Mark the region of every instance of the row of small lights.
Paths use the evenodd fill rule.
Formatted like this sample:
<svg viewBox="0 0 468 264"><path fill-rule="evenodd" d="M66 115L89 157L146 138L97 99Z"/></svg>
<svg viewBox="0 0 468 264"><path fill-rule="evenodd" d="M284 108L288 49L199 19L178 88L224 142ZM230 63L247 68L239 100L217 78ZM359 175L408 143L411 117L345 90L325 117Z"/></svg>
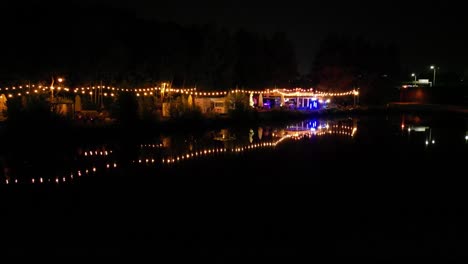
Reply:
<svg viewBox="0 0 468 264"><path fill-rule="evenodd" d="M129 92L135 92L137 96L149 96L154 95L153 91L172 92L190 95L201 96L220 96L227 95L229 91L214 92L202 92L196 91L196 88L183 89L179 89L155 87L146 88L126 89L107 86L94 86L90 87L73 88L73 92L77 93L81 92L83 94L89 93L91 95L93 94L92 90L100 89L99 90L105 89L110 91ZM250 90L236 89L229 92L234 93L259 94L265 94L278 93L284 96L310 96L315 97L319 96L323 97L328 96L340 96L357 95L360 93L356 90L339 93L335 93L313 92L313 88L307 89L295 88L297 89L275 89L271 90L269 89L262 91ZM40 90L44 91L48 89L51 90L58 90L71 91L68 87L39 86L31 85L12 87L11 90L27 88L34 88L33 92L37 94ZM109 93L105 92L103 96L116 96L113 92ZM4 88L0 88L0 91L10 91L9 87ZM15 94L8 94L8 97L13 97ZM22 95L21 93L17 93L18 97ZM26 94L30 93L28 90Z"/></svg>
<svg viewBox="0 0 468 264"><path fill-rule="evenodd" d="M72 89L76 93L82 90L99 90L103 89L115 91L130 92L141 92L160 91L190 94L197 95L224 95L228 93L228 91L216 92L197 92L195 88L180 89L170 88L153 87L147 88L136 88L132 89L126 88L127 89L107 86L93 86L89 87L79 87ZM265 91L247 90L240 89L231 90L232 93L257 93L255 94L264 93L270 93L270 88ZM36 87L43 90L48 89L54 90L55 89L59 90L64 89L70 90L71 89L66 87L42 86L40 85ZM15 86L11 87L11 91L12 90L27 88L36 88L35 85L27 85L23 86ZM10 90L9 86L4 88L0 88L0 92L3 90L8 91ZM310 91L313 89L305 90L301 89L301 91ZM293 90L284 89L282 90L289 91ZM297 87L294 91L299 91ZM278 90L277 88L272 91Z"/></svg>
<svg viewBox="0 0 468 264"><path fill-rule="evenodd" d="M32 178L30 182L23 182L26 183L38 184L49 183L54 182L58 184L67 182L67 178L68 177L65 176L61 177L55 177L55 179L47 178L43 178L41 177L37 179L36 178ZM68 181L71 181L75 179L75 177L81 177L85 175L89 175L91 173L96 173L98 170L96 166L94 166L88 169L80 170L76 171L76 173L71 173L68 178ZM23 183L17 180L19 179L15 179L11 181L7 178L5 181L6 184L18 184ZM113 162L115 163L107 163L105 167L106 169L117 168L117 163Z"/></svg>
<svg viewBox="0 0 468 264"><path fill-rule="evenodd" d="M220 153L226 153L229 151L232 153L238 153L258 148L267 147L275 147L279 144L285 140L289 138L297 140L301 138L298 134L288 135L290 134L284 136L277 141L266 143L268 142L254 144L243 147L238 147L229 149L227 148L215 148L202 150L188 153L184 154L174 157L170 158L166 157L160 161L164 164L168 164L175 163L180 161L187 160L201 156L212 155ZM338 131L329 131L320 132L309 134L310 135L320 136L330 134L344 135L348 136L353 137L357 130L357 127L349 127L345 126L343 127L335 126L331 126L343 129ZM155 163L155 161L152 157L151 159L147 158L148 159L139 159L138 161L134 161L134 163L144 163L148 164L151 163ZM351 132L348 131L351 130Z"/></svg>
<svg viewBox="0 0 468 264"><path fill-rule="evenodd" d="M345 130L335 131L324 131L313 133L313 135L321 136L329 134L336 135L343 135L351 137L355 137L354 136L357 130L356 128L350 132Z"/></svg>
<svg viewBox="0 0 468 264"><path fill-rule="evenodd" d="M272 92L256 92L254 93L261 94L278 93L284 96L311 97L317 97L342 96L357 95L360 94L356 91L352 91L341 93L304 93L300 92L292 93L286 93L278 91L274 91ZM175 92L177 93L193 95L198 96L220 96L227 95L229 92ZM142 93L136 92L136 96L152 96L156 94L152 92L146 92ZM87 92L84 90L78 91L80 90L74 90L74 93L78 93L85 94L93 95L93 91ZM105 92L101 94L105 97L109 97L107 96L113 97L117 94L113 93L109 93ZM9 99L15 96L22 96L22 93L12 94L11 93L7 95ZM243 93L250 94L253 92L247 91L233 91L233 93ZM69 91L69 88L62 88L66 91ZM34 93L39 93L39 90L34 90ZM29 95L30 93L28 90L25 94ZM61 90L59 87L57 90ZM0 98L2 97L0 94ZM45 89L42 90L45 91Z"/></svg>
<svg viewBox="0 0 468 264"><path fill-rule="evenodd" d="M180 155L172 158L166 157L161 160L161 164L169 164L201 156L212 155L220 153L226 153L229 151L232 153L239 153L260 148L270 147L275 147L286 139L298 140L305 137L309 137L313 135L317 136L321 136L329 134L338 134L353 137L358 128L354 127L351 133L344 131L351 128L352 127L340 127L344 130L336 131L330 131L330 130L308 134L303 134L300 137L298 133L292 135L288 134L274 142L268 142L253 144L243 147L238 147L229 149L227 148L216 148L201 150ZM80 177L84 174L95 173L98 171L95 165L89 169L79 170L75 173L71 173L69 176L69 181L73 180L75 176ZM90 151L88 152L84 152L84 156L91 156L96 155L106 156L113 151ZM147 164L156 162L154 158L149 159L141 159L132 162L136 163L145 163ZM51 179L45 179L41 177L37 180L34 178L31 179L31 183L40 183L51 182ZM64 183L68 180L65 176L60 178L57 176L53 182L58 183ZM109 163L106 164L106 169L116 168L118 164L114 162L113 164ZM140 147L155 147L162 146L162 144L144 144ZM10 180L6 179L5 184L16 183L21 183L16 179L10 182ZM332 126L332 127L341 128L338 126Z"/></svg>
<svg viewBox="0 0 468 264"><path fill-rule="evenodd" d="M290 135L286 135L277 141L273 142L267 142L248 145L248 146L232 148L228 149L229 148L214 148L191 152L174 157L166 157L161 160L162 164L169 164L191 159L197 157L229 152L234 153L240 153L246 151L264 147L275 147L284 140L291 137ZM139 159L137 163L154 163L154 159L144 159L146 160Z"/></svg>
<svg viewBox="0 0 468 264"><path fill-rule="evenodd" d="M163 146L162 142L161 144L141 144L140 147L143 148L162 148Z"/></svg>
<svg viewBox="0 0 468 264"><path fill-rule="evenodd" d="M352 126L338 125L334 125L330 126L327 124L323 126L318 126L317 129L319 130L323 129L327 129L328 130L329 128L336 129L340 129L350 130L357 129L357 128ZM295 128L298 126L289 126L287 128Z"/></svg>
<svg viewBox="0 0 468 264"><path fill-rule="evenodd" d="M278 93L284 96L300 96L319 97L339 96L344 96L355 95L355 96L359 95L359 92L355 90L347 91L348 92L335 93L315 92L284 92L277 90L275 90L271 93Z"/></svg>
<svg viewBox="0 0 468 264"><path fill-rule="evenodd" d="M231 152L236 153L243 152L247 150L251 150L262 147L274 147L286 139L290 138L296 140L312 136L312 135L319 136L330 134L346 135L347 136L353 137L358 128L343 126L344 130L336 131L329 131L331 130L317 132L310 134L302 134L300 137L297 133L294 135L286 135L276 142L268 143L262 143L250 145L246 147L230 148ZM195 157L218 153L224 153L229 150L226 148L217 148L213 149L207 149L200 151L184 154L171 159L169 158L162 159L163 164L167 163L168 164L177 162L183 160L187 160ZM32 178L31 183L36 183L43 184L41 183L51 182L51 179L45 179L41 177L38 179ZM58 183L65 183L68 179L65 177L56 177L53 182ZM87 176L90 172L97 173L97 169L94 165L92 168L83 170ZM12 181L6 178L5 183L8 184L13 183L17 184L20 183L16 178ZM106 165L106 169L115 168L117 167L117 163L112 164L108 163ZM154 147L162 145L150 144L140 146L145 147ZM75 175L79 177L83 176L82 170L78 170ZM94 151L95 155L107 155L106 152L100 152ZM155 159L146 159L145 163L154 163ZM69 177L70 181L74 179L74 175L72 172ZM335 125L331 128L339 128L339 125ZM143 160L139 159L137 163L143 163ZM344 131L346 130L352 129L351 133ZM466 135L464 140L468 141L468 135ZM85 152L92 155L93 151Z"/></svg>
<svg viewBox="0 0 468 264"><path fill-rule="evenodd" d="M227 149L207 149L202 151L198 151L193 153L182 155L172 159L168 158L163 158L162 161L163 165L165 163L169 164L181 160L189 159L192 157L194 157L223 152L227 152ZM29 183L35 184L50 183L63 183L67 182L67 176L57 177L54 179L49 178L47 179L41 177L37 179L33 177ZM81 177L85 175L89 175L91 173L96 173L98 170L96 166L92 166L92 167L88 169L78 170L74 173L71 173L68 178L68 181L72 181L76 177ZM234 148L232 150L234 153L257 148L270 146L268 147L276 146L281 140L274 143L264 143L251 145L246 147ZM15 179L12 181L6 178L5 183L8 184L16 184L23 183ZM117 168L117 163L114 162L113 164L109 163L106 164L106 169ZM148 163L154 163L156 159L146 159L145 162ZM141 163L144 161L140 159L137 163Z"/></svg>
<svg viewBox="0 0 468 264"><path fill-rule="evenodd" d="M291 136L292 139L296 139L311 138L312 136L316 136L335 135L341 135L350 137L354 137L354 135L357 130L355 127L351 132L343 130L337 131L324 131L308 133L300 133L302 134L296 133Z"/></svg>
<svg viewBox="0 0 468 264"><path fill-rule="evenodd" d="M331 128L340 128L349 130L356 129L358 128L350 126L338 125L332 125Z"/></svg>
<svg viewBox="0 0 468 264"><path fill-rule="evenodd" d="M98 151L97 150L93 151L86 151L82 154L85 156L106 156L112 153L112 150L106 151L108 150L102 151L103 150Z"/></svg>
<svg viewBox="0 0 468 264"><path fill-rule="evenodd" d="M130 89L126 88L128 89L119 88L108 86L90 86L86 87L78 87L73 89L74 91L83 90L94 90L99 89L99 90L103 89L115 91L152 91L161 90L161 87L140 88ZM70 90L70 88L66 87L57 86L57 87L53 86L31 85L27 85L23 86L18 86L0 88L0 91L6 91L19 89L23 89L27 88L28 89L32 88L37 89L52 89L50 90L58 89L58 90L62 89L66 89ZM193 91L197 89L195 88L192 88L188 89L183 89L189 91ZM169 89L172 90L174 89Z"/></svg>
<svg viewBox="0 0 468 264"><path fill-rule="evenodd" d="M127 89L122 88L118 88L109 86L102 85L100 86L94 86L82 87L74 88L74 90L88 90L103 89L119 91L134 91L139 92L150 91L163 90L171 92L179 92L183 93L196 91L197 88L178 89L168 88L155 87L145 88L137 88L133 89L125 88ZM238 92L257 93L269 93L267 92L278 90L277 88L273 89L266 89L266 91L249 90L237 89L232 91ZM282 89L283 91L288 92L309 92L313 91L313 88L306 89L300 88L295 88L293 89ZM27 85L21 86L12 86L11 89L13 90L27 88L35 88L37 85ZM37 86L40 90L42 88L51 89L56 88L52 86L45 86L39 85ZM0 88L0 91L4 90L8 91L11 87ZM65 88L64 86L60 88Z"/></svg>
<svg viewBox="0 0 468 264"><path fill-rule="evenodd" d="M168 164L177 162L181 160L187 160L194 157L202 156L217 153L227 152L229 150L225 148L219 148L217 149L207 149L195 152L182 155L171 159L169 158L163 158L162 161L163 164ZM290 137L289 134L278 141L273 143L264 143L256 144L245 147L241 147L230 149L234 153L244 152L243 151L257 148L262 147L270 147L275 146L283 140ZM62 183L67 182L67 177L57 177L53 180L54 179L45 179L41 177L38 179L32 178L30 183L35 184L35 183L40 184L49 182ZM90 173L96 173L98 169L96 166L92 166L91 168L77 171L69 175L69 181L73 180L76 177L80 177L86 174L87 175ZM139 158L138 163L155 163L155 159L153 158L151 159L143 160ZM112 163L114 164L106 163L106 169L115 168L117 167L117 163ZM15 184L22 183L15 179L12 181L6 178L5 183L8 184L14 183ZM136 163L136 161L133 162Z"/></svg>
<svg viewBox="0 0 468 264"><path fill-rule="evenodd" d="M315 135L320 136L330 134L346 135L349 136L354 137L354 135L357 131L357 127L341 126L331 126L337 130L330 130L327 126L325 131L322 127L318 127L318 130L317 130L313 128L309 131L313 132L311 133L308 131L304 133L296 132L290 132L293 136L297 136L307 134Z"/></svg>

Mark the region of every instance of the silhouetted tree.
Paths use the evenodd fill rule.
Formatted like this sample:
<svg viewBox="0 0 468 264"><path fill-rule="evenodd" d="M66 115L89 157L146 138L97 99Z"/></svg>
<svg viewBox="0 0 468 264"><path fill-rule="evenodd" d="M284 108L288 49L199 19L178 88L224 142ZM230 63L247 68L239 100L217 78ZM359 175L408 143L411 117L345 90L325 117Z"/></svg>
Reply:
<svg viewBox="0 0 468 264"><path fill-rule="evenodd" d="M173 87L197 87L202 89L223 90L236 87L253 88L263 88L274 85L281 86L287 85L296 75L296 60L292 45L285 33L276 33L272 37L243 30L233 34L229 30L212 25L195 25L183 26L176 24L138 18L131 12L106 6L83 7L68 3L64 3L49 7L38 4L31 6L26 10L22 7L0 10L0 27L4 48L0 50L0 81L3 85L16 84L20 81L29 80L33 82L41 80L50 80L51 75L66 75L70 85L80 85L96 86L102 83L126 88L153 85L158 82L170 82Z"/></svg>
<svg viewBox="0 0 468 264"><path fill-rule="evenodd" d="M368 103L381 103L392 99L399 81L400 69L398 48L393 45L385 45L380 43L372 42L362 37L350 37L331 35L323 40L315 57L311 73L311 77L315 85L319 90L332 91L341 91L356 88L360 88L361 100Z"/></svg>
<svg viewBox="0 0 468 264"><path fill-rule="evenodd" d="M126 92L127 93L119 93L119 94L112 110L113 116L117 119L119 123L125 126L129 126L133 125L138 122L139 118L138 113L138 102L134 93L130 93Z"/></svg>

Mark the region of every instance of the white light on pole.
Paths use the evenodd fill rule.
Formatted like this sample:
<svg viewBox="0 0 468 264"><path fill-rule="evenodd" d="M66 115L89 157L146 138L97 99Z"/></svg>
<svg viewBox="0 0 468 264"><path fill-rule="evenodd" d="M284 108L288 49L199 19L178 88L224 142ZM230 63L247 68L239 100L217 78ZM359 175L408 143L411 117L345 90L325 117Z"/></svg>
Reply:
<svg viewBox="0 0 468 264"><path fill-rule="evenodd" d="M433 86L437 85L436 84L436 67L432 65L431 67L430 65L430 70L431 68L434 72L433 73Z"/></svg>
<svg viewBox="0 0 468 264"><path fill-rule="evenodd" d="M415 73L412 73L411 76L414 77L414 82L416 83L417 82L417 78Z"/></svg>

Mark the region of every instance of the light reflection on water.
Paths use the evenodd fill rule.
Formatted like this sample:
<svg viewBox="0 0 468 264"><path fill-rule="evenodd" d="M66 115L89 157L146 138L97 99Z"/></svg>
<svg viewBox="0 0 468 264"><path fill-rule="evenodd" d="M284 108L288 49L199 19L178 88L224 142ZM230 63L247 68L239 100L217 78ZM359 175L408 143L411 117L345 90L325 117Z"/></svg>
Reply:
<svg viewBox="0 0 468 264"><path fill-rule="evenodd" d="M119 144L96 145L91 147L78 147L72 156L65 159L73 162L67 163L62 170L41 170L35 175L36 170L32 166L26 173L14 174L15 170L7 161L6 157L1 157L2 163L2 178L0 182L4 184L39 184L50 183L59 184L72 182L82 177L103 175L111 173L122 167L134 167L138 166L151 167L168 167L183 163L187 161L199 159L210 156L220 158L224 155L237 155L244 152L250 152L258 150L273 151L277 147L285 142L299 142L315 138L328 138L334 140L342 139L354 142L356 136L359 136L359 119L346 119L320 119L310 120L279 126L264 126L253 128L228 128L207 132L198 136L190 135L167 135L129 147L123 147ZM410 141L421 141L426 148L437 144L437 131L428 125L410 118L402 117L400 126L401 132L398 136L405 137ZM463 138L464 142L468 142L468 130Z"/></svg>

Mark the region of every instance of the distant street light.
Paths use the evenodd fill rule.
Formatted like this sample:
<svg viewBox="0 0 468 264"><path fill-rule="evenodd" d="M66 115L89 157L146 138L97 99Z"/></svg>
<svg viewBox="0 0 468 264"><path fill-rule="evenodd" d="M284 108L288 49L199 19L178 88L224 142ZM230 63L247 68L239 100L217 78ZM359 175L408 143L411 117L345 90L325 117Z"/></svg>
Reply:
<svg viewBox="0 0 468 264"><path fill-rule="evenodd" d="M436 84L436 67L432 65L431 67L430 65L430 69L432 69L434 71L433 76L433 86L437 85Z"/></svg>
<svg viewBox="0 0 468 264"><path fill-rule="evenodd" d="M417 78L415 73L412 73L411 76L414 77L414 82L416 83L417 82Z"/></svg>
<svg viewBox="0 0 468 264"><path fill-rule="evenodd" d="M62 83L64 79L63 78L59 78L57 79L59 83Z"/></svg>

